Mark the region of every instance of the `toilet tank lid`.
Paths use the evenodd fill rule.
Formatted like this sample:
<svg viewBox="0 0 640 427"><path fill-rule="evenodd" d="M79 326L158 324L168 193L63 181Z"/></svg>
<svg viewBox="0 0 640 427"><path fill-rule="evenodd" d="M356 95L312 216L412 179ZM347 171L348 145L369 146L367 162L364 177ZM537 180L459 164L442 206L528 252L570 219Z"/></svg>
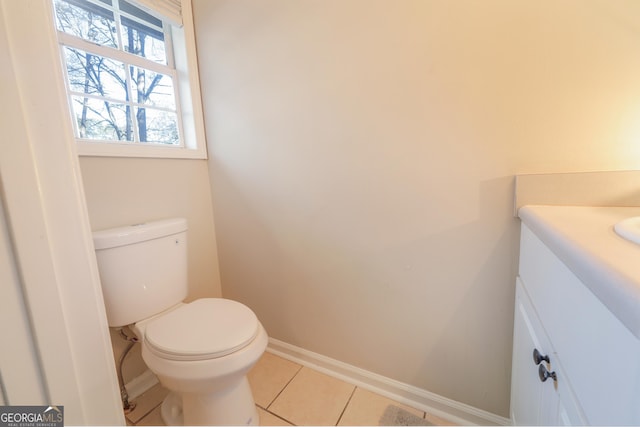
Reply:
<svg viewBox="0 0 640 427"><path fill-rule="evenodd" d="M135 224L114 228L101 230L93 232L94 245L96 250L112 248L132 244L167 236L183 232L187 230L187 222L185 218L174 218L162 220Z"/></svg>

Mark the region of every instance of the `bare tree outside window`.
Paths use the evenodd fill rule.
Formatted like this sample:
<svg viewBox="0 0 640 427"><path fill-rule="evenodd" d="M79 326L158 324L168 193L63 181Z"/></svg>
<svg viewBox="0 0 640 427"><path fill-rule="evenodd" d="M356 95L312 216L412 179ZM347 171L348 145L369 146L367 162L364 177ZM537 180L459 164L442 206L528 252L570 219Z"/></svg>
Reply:
<svg viewBox="0 0 640 427"><path fill-rule="evenodd" d="M174 70L168 66L167 49L162 22L125 1L112 0L55 0L56 23L61 36L62 51L66 66L69 93L76 122L77 137L82 139L166 144L180 145L176 97L173 78Z"/></svg>

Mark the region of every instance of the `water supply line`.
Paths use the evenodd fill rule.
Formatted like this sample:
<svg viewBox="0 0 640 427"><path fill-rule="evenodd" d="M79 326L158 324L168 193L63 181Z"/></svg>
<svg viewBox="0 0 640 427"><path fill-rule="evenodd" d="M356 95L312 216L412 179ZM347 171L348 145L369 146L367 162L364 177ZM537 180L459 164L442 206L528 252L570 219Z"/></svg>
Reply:
<svg viewBox="0 0 640 427"><path fill-rule="evenodd" d="M129 399L128 393L126 389L123 377L122 370L123 363L126 356L133 347L138 341L138 339L135 335L129 336L124 332L124 328L120 328L119 331L120 337L129 342L127 346L120 356L118 364L117 374L120 387L121 398L125 414L129 413L134 410L136 405L135 402L130 402Z"/></svg>

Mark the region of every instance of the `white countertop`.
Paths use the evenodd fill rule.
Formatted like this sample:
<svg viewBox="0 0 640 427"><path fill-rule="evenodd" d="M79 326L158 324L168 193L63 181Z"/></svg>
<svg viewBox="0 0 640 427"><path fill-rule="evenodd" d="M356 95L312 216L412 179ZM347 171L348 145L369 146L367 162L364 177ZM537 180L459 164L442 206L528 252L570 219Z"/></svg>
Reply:
<svg viewBox="0 0 640 427"><path fill-rule="evenodd" d="M568 267L636 337L640 340L640 245L628 241L617 235L613 228L616 223L629 217L640 216L640 207L595 207L573 206L541 206L529 205L518 209L518 216Z"/></svg>

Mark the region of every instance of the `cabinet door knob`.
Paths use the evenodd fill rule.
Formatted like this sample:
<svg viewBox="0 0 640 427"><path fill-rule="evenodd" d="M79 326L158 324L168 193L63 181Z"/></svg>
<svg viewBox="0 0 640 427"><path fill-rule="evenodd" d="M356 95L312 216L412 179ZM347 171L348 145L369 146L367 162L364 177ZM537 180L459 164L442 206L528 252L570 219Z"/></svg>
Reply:
<svg viewBox="0 0 640 427"><path fill-rule="evenodd" d="M555 381L557 381L557 376L555 372L549 372L543 364L542 363L539 367L538 371L541 382L545 382L547 379L551 378Z"/></svg>
<svg viewBox="0 0 640 427"><path fill-rule="evenodd" d="M539 349L534 348L533 353L533 359L535 364L538 365L544 361L545 361L550 364L550 360L548 356L549 355L543 355L537 350Z"/></svg>

